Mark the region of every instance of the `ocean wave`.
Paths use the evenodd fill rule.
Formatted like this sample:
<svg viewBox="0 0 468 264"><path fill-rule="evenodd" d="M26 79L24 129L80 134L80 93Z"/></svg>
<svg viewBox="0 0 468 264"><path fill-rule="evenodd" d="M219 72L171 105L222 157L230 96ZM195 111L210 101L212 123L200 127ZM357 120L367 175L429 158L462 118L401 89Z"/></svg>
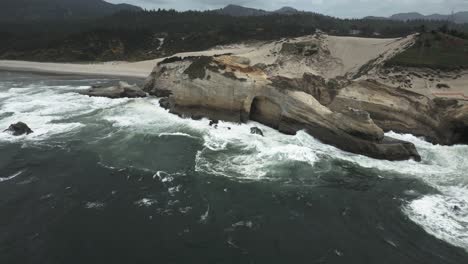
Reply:
<svg viewBox="0 0 468 264"><path fill-rule="evenodd" d="M218 128L210 127L208 119L200 120L182 119L159 107L158 99L151 98L137 99L116 99L98 98L79 95L75 91L87 86L47 86L43 84L0 90L0 110L5 113L11 113L0 118L0 129L5 129L11 124L20 121L27 123L35 132L27 136L15 137L7 133L0 133L0 141L42 141L58 135L74 132L88 126L90 121L78 117L93 113L92 122L101 124L105 120L114 130L123 131L129 135L128 139L142 135L154 135L158 137L185 137L199 140L201 145L195 157L195 171L242 180L272 180L281 168L286 168L292 163L300 163L316 171L318 162L337 160L347 161L364 168L370 168L386 172L391 172L403 177L417 178L438 191L436 194L418 195L401 209L413 221L435 236L468 250L468 240L466 234L468 203L468 179L465 175L468 170L468 146L444 146L434 145L411 135L402 135L391 132L386 135L414 143L422 157L422 162L377 160L364 156L345 152L332 146L323 144L306 133L301 131L293 136L282 134L275 130L254 122L239 124L220 122ZM266 136L252 135L249 129L254 126L259 127ZM161 171L156 177L166 180L171 178ZM106 140L102 139L90 142L97 145ZM112 135L113 131L107 132L105 139ZM90 204L91 209L96 204Z"/></svg>
<svg viewBox="0 0 468 264"><path fill-rule="evenodd" d="M20 171L12 175L5 177L0 177L0 183L3 182L5 182L13 179L17 177L23 173L25 171Z"/></svg>
<svg viewBox="0 0 468 264"><path fill-rule="evenodd" d="M421 198L412 201L405 205L403 209L404 213L414 222L423 227L425 231L440 239L444 240L456 246L463 248L468 251L468 190L465 188L452 186L454 187L443 188L443 193L439 194L422 196Z"/></svg>
<svg viewBox="0 0 468 264"><path fill-rule="evenodd" d="M85 124L75 121L69 121L68 119L91 113L99 109L104 109L125 103L128 99L123 99L113 100L105 98L93 98L79 95L72 91L78 87L68 86L47 86L31 85L24 88L11 88L0 93L3 100L0 104L0 111L10 114L0 119L0 129L3 130L7 128L12 124L20 121L28 124L34 132L32 134L16 137L8 133L0 133L0 141L12 142L27 141L42 141L54 136L75 131L85 126Z"/></svg>

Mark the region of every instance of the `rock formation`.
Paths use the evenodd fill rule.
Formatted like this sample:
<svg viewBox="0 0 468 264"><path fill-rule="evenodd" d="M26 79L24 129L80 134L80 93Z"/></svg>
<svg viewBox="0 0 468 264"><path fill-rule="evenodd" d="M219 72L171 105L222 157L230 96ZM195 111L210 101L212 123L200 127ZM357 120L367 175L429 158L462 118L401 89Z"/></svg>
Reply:
<svg viewBox="0 0 468 264"><path fill-rule="evenodd" d="M263 136L261 137L265 136L264 135L262 130L257 127L252 127L250 130L251 134Z"/></svg>
<svg viewBox="0 0 468 264"><path fill-rule="evenodd" d="M81 93L81 94L90 96L95 97L105 97L114 99L117 98L136 98L145 97L148 95L136 85L130 85L124 82L120 82L118 86L104 87L94 86L90 89L86 91Z"/></svg>
<svg viewBox="0 0 468 264"><path fill-rule="evenodd" d="M146 82L144 91L161 98L160 105L176 114L196 119L207 117L212 119L239 122L254 120L289 134L303 130L325 143L335 146L343 150L376 158L393 160L420 159L414 144L386 138L383 132L392 131L417 135L437 144L468 144L468 105L455 100L431 99L433 95L422 92L428 75L414 70L403 75L381 67L388 59L414 44L414 36L396 39L346 38L316 34L316 35L243 46L237 49L219 50L185 54L161 60ZM437 83L446 83L453 87L462 87L466 78L459 73L429 82L434 88ZM412 86L421 87L414 91L409 90ZM414 85L409 80L414 78Z"/></svg>
<svg viewBox="0 0 468 264"><path fill-rule="evenodd" d="M432 100L425 96L405 89L395 88L387 86L372 80L354 82L345 88L341 89L333 101L329 106L331 110L338 112L342 112L352 108L368 112L373 121L381 128L385 131L392 131L400 133L410 133L414 135L423 137L432 142L438 144L449 145L461 143L468 143L468 105L462 106L455 100L450 100L438 99Z"/></svg>
<svg viewBox="0 0 468 264"><path fill-rule="evenodd" d="M166 97L164 105L173 113L183 116L193 118L206 117L213 119L240 122L251 120L257 121L287 134L295 134L298 130L303 130L325 143L333 145L343 150L376 158L392 160L421 159L413 144L384 137L383 129L376 125L367 113L352 109L340 113L332 111L321 103L312 95L298 89L290 89L276 79L269 77L262 69L250 65L248 59L227 55L222 56L207 56L169 59L162 62L156 67L148 79L144 89L151 94ZM286 84L292 81L286 79Z"/></svg>
<svg viewBox="0 0 468 264"><path fill-rule="evenodd" d="M28 125L22 122L18 122L18 123L10 125L4 132L9 132L16 136L24 135L24 134L28 135L34 132L28 127Z"/></svg>

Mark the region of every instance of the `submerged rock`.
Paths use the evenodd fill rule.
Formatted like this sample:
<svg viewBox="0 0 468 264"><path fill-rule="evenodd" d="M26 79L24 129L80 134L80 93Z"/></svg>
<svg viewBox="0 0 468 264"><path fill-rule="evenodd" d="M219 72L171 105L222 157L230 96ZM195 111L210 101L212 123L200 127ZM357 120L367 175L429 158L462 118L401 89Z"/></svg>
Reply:
<svg viewBox="0 0 468 264"><path fill-rule="evenodd" d="M214 126L216 129L219 123L219 120L210 120L209 125L210 126Z"/></svg>
<svg viewBox="0 0 468 264"><path fill-rule="evenodd" d="M267 73L257 67L239 63L240 59L230 56L219 56L215 57L192 57L169 62L158 65L148 79L144 90L149 93L155 94L163 90L167 97L167 105L171 113L186 117L197 116L203 116L211 119L237 122L256 121L276 129L285 134L294 134L301 129L324 143L332 145L349 152L366 155L374 158L392 160L404 160L411 159L420 160L420 156L412 143L385 138L383 130L375 124L369 111L361 111L360 107L348 107L347 113L332 110L318 101L324 98L308 94L305 89L289 89L290 86L301 82L297 80L289 81L269 78ZM312 83L308 75L304 75L307 84ZM326 98L327 103L335 99L333 95Z"/></svg>
<svg viewBox="0 0 468 264"><path fill-rule="evenodd" d="M120 82L119 85L115 86L108 87L94 86L90 89L84 92L81 92L81 94L90 96L95 97L105 97L114 99L117 98L138 98L145 97L148 95L136 85L130 85L125 82Z"/></svg>
<svg viewBox="0 0 468 264"><path fill-rule="evenodd" d="M255 134L257 135L264 136L263 131L257 127L252 127L250 130L251 134Z"/></svg>
<svg viewBox="0 0 468 264"><path fill-rule="evenodd" d="M22 122L18 122L18 123L10 125L9 128L4 131L5 132L9 132L13 134L14 136L18 136L26 134L27 135L33 133L33 132L29 127L28 125Z"/></svg>

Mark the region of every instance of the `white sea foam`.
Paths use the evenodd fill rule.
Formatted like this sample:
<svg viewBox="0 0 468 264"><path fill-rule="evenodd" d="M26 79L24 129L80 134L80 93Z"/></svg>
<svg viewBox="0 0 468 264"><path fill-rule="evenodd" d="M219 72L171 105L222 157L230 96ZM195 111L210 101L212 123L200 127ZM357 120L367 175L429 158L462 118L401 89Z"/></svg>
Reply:
<svg viewBox="0 0 468 264"><path fill-rule="evenodd" d="M400 162L373 161L361 158L357 160L361 166L378 168L382 170L392 170L409 176L418 178L434 188L440 193L434 194L422 196L411 201L403 207L403 211L411 220L420 225L429 233L452 244L463 248L468 251L468 146L456 145L458 146L446 146L434 145L411 135L401 135L394 133L388 133L387 135L400 139L414 143L424 160L420 163L410 161Z"/></svg>
<svg viewBox="0 0 468 264"><path fill-rule="evenodd" d="M264 130L266 137L253 136L249 134L249 127L256 124L232 125L232 131L228 132L214 129L210 130L203 136L206 148L198 152L196 170L231 177L254 179L262 179L283 162L299 161L307 163L313 166L321 158L327 157L344 160L355 163L362 167L378 169L382 171L395 172L404 177L417 178L439 191L439 194L422 196L408 203L402 210L413 221L420 225L429 233L452 244L468 250L468 178L466 173L468 169L468 146L444 146L434 145L411 135L402 135L391 132L386 135L414 143L422 156L423 162L407 161L399 161L395 162L375 159L342 151L334 147L322 144L304 132L300 132L294 136L287 136L265 127L259 126ZM237 149L241 150L236 154L232 154Z"/></svg>
<svg viewBox="0 0 468 264"><path fill-rule="evenodd" d="M127 99L112 100L105 98L95 98L79 95L73 91L77 87L65 86L49 86L31 85L24 88L12 88L0 93L0 97L4 97L0 103L0 109L1 113L8 113L5 118L0 119L0 129L6 129L9 125L20 121L26 123L34 132L33 134L16 137L8 133L0 133L0 141L39 141L47 139L53 136L74 131L84 126L84 124L78 122L62 121L92 112L96 110L115 106L126 102Z"/></svg>
<svg viewBox="0 0 468 264"><path fill-rule="evenodd" d="M159 137L162 137L169 136L167 137L174 136L186 137L190 138L197 139L199 138L186 133L176 132L172 132L174 133L161 133L160 132Z"/></svg>
<svg viewBox="0 0 468 264"><path fill-rule="evenodd" d="M23 173L23 171L20 171L10 176L2 178L1 176L0 178L0 183L3 182L11 180L15 178Z"/></svg>
<svg viewBox="0 0 468 264"><path fill-rule="evenodd" d="M106 205L105 203L98 201L94 201L96 202L88 202L85 204L85 208L90 209L101 209L105 207Z"/></svg>
<svg viewBox="0 0 468 264"><path fill-rule="evenodd" d="M157 204L157 200L154 199L144 198L143 199L136 201L135 204L140 207L149 207L155 204Z"/></svg>
<svg viewBox="0 0 468 264"><path fill-rule="evenodd" d="M466 188L454 187L443 188L443 194L437 194L424 196L411 202L402 209L411 220L419 224L429 233L440 239L444 240L452 244L468 250L468 191Z"/></svg>
<svg viewBox="0 0 468 264"><path fill-rule="evenodd" d="M312 165L318 160L317 153L301 142L303 135L302 131L295 136L290 136L282 134L274 130L257 123L239 124L230 124L221 122L218 129L211 128L207 129L203 139L205 148L199 151L196 157L196 170L199 171L231 177L250 179L262 179L277 166L293 161L302 162ZM253 125L259 127L265 132L265 137L250 134L250 129ZM224 128L229 126L230 130Z"/></svg>
<svg viewBox="0 0 468 264"><path fill-rule="evenodd" d="M109 122L119 130L125 130L133 136L148 134L164 137L186 137L200 140L202 145L196 156L196 171L228 177L253 180L266 179L280 167L292 162L300 162L313 168L321 159L336 159L348 161L366 168L374 168L381 171L396 172L403 177L411 177L419 179L436 189L440 193L425 196L413 195L417 198L409 202L402 210L413 221L421 225L428 232L455 245L468 249L467 229L468 195L468 146L442 146L434 145L413 136L388 133L389 136L414 143L422 157L423 162L407 161L393 162L373 159L360 155L348 153L331 146L323 144L304 132L300 132L293 136L284 135L272 129L256 123L238 124L220 122L217 129L209 126L209 120L197 120L182 119L159 107L157 99L121 99L93 98L79 95L74 91L88 88L84 86L46 86L40 84L19 88L14 88L0 91L0 113L4 114L0 121L0 129L6 128L12 123L23 121L33 129L34 133L26 136L14 137L7 133L0 133L0 141L44 140L57 135L76 131L86 126L86 122L77 117L101 110L95 117ZM155 175L163 182L169 182L174 178L169 173L159 172ZM251 126L257 126L264 131L265 137L250 134ZM205 221L209 213L209 207L205 215L200 219ZM96 204L89 204L92 208Z"/></svg>

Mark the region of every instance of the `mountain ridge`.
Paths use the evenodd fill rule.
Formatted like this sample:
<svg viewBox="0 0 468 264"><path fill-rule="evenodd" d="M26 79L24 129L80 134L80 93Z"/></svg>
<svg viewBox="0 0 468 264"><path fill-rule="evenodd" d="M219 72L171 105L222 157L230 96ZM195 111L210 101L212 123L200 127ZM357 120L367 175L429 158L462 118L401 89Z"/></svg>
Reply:
<svg viewBox="0 0 468 264"><path fill-rule="evenodd" d="M462 12L457 12L453 14L448 15L440 14L435 13L435 14L426 15L416 12L398 13L393 15L389 17L371 16L364 17L367 19L382 19L402 21L421 20L428 20L432 21L436 20L440 21L444 21L444 20L460 24L468 23L468 11L460 11Z"/></svg>
<svg viewBox="0 0 468 264"><path fill-rule="evenodd" d="M2 0L0 11L0 20L21 21L49 20L66 19L79 19L94 18L113 14L122 11L139 11L143 10L142 8L128 4L114 4L101 0L26 0Z"/></svg>
<svg viewBox="0 0 468 264"><path fill-rule="evenodd" d="M363 18L368 19L384 19L401 21L416 20L445 20L460 24L468 23L468 11L462 11L450 15L438 14L437 13L428 15L424 15L420 13L416 12L398 13L393 15L389 17L377 16L368 16ZM314 13L309 11L300 11L292 7L286 6L274 11L268 11L261 9L252 8L231 4L230 4L223 8L212 10L214 12L224 15L228 15L237 17L250 16L261 16L277 14L287 14Z"/></svg>
<svg viewBox="0 0 468 264"><path fill-rule="evenodd" d="M267 11L262 9L258 9L246 7L238 5L230 4L223 8L214 10L213 11L219 14L226 15L235 16L233 17L254 16L262 16L276 14L280 14L284 15L291 14L304 13L296 9L288 6L285 6L277 10L271 11Z"/></svg>

